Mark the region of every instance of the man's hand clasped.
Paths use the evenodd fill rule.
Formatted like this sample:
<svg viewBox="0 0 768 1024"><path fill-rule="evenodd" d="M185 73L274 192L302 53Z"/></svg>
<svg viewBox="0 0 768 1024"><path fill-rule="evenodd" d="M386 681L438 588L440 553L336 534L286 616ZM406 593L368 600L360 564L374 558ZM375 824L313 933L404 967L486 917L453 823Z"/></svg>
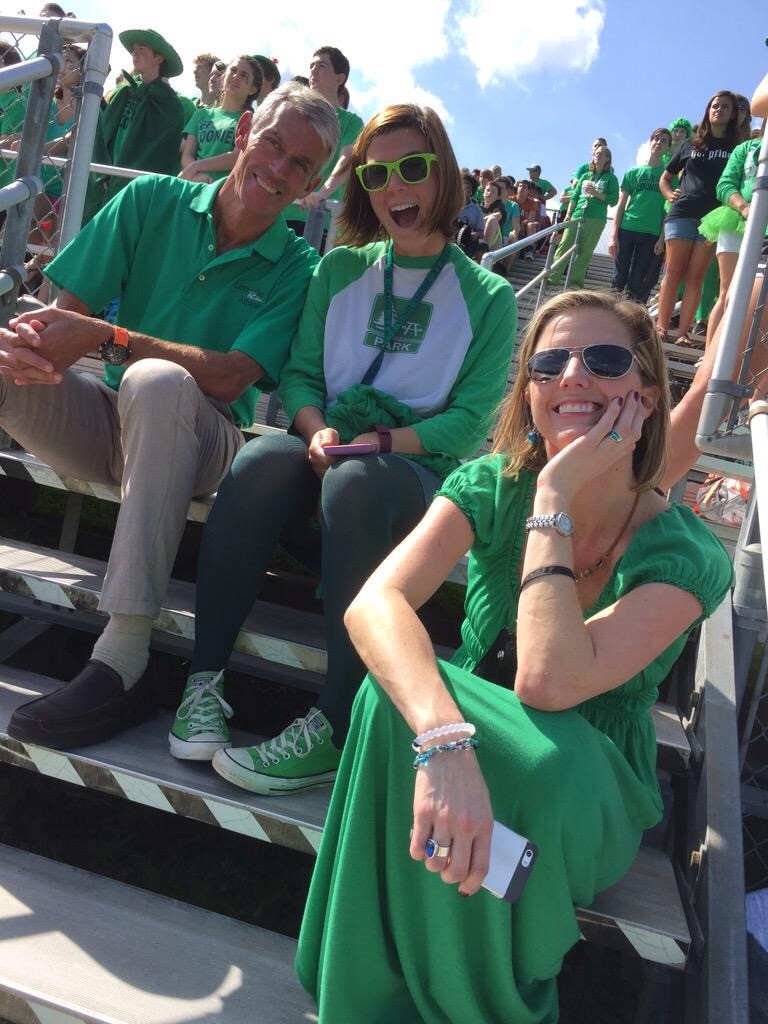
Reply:
<svg viewBox="0 0 768 1024"><path fill-rule="evenodd" d="M88 352L96 350L108 333L108 325L78 313L50 307L11 319L8 330L0 328L0 375L11 378L17 385L59 384L65 371Z"/></svg>

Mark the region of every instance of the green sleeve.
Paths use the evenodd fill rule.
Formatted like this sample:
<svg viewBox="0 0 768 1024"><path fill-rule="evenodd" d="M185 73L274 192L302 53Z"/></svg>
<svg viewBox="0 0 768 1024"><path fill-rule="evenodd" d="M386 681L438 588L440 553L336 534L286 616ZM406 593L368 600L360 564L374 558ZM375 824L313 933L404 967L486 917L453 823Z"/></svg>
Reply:
<svg viewBox="0 0 768 1024"><path fill-rule="evenodd" d="M610 174L606 182L606 189L605 193L607 206L614 206L617 204L619 197L619 185L618 180L615 174Z"/></svg>
<svg viewBox="0 0 768 1024"><path fill-rule="evenodd" d="M740 193L744 180L744 170L746 159L750 146L750 139L748 141L739 145L733 150L719 179L716 188L716 196L720 203L727 205L729 197L736 192Z"/></svg>
<svg viewBox="0 0 768 1024"><path fill-rule="evenodd" d="M197 109L193 101L189 98L177 92L176 95L177 96L181 105L185 125L193 117L197 110Z"/></svg>
<svg viewBox="0 0 768 1024"><path fill-rule="evenodd" d="M633 168L624 173L620 186L620 191L632 196L636 181L635 169Z"/></svg>
<svg viewBox="0 0 768 1024"><path fill-rule="evenodd" d="M135 249L151 206L156 182L162 180L149 175L129 182L79 233L45 268L45 273L55 285L70 291L94 312L100 311L113 299L121 294L133 262Z"/></svg>
<svg viewBox="0 0 768 1024"><path fill-rule="evenodd" d="M514 292L506 282L500 281L492 300L485 305L479 323L473 323L473 339L451 392L445 410L414 425L414 429L426 452L441 453L461 459L473 455L484 443L490 431L497 409L506 389L510 362L514 345L517 314ZM493 285L488 280L483 286L487 289Z"/></svg>
<svg viewBox="0 0 768 1024"><path fill-rule="evenodd" d="M259 308L259 316L240 333L232 346L232 350L241 351L257 361L265 372L265 377L258 381L258 388L263 391L270 391L276 388L280 380L296 330L308 284L319 259L315 250L308 247L309 252L302 248L301 253L293 255L294 265L290 272L283 273L268 300ZM284 255L281 262L281 269L288 256Z"/></svg>
<svg viewBox="0 0 768 1024"><path fill-rule="evenodd" d="M183 131L184 135L195 135L196 137L201 115L209 113L205 108L196 108L193 113L186 122Z"/></svg>
<svg viewBox="0 0 768 1024"><path fill-rule="evenodd" d="M280 397L289 422L293 422L297 412L305 406L313 406L324 411L327 397L323 365L323 355L325 320L330 301L328 256L316 268L310 281L306 299L296 334L290 347L290 355L280 382Z"/></svg>

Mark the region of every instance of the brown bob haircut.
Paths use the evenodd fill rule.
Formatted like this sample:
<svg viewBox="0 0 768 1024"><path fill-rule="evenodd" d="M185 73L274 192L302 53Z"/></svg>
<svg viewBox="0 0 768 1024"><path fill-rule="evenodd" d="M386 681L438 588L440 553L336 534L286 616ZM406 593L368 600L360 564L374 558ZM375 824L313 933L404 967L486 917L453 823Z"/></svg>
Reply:
<svg viewBox="0 0 768 1024"><path fill-rule="evenodd" d="M368 194L359 182L355 169L366 162L367 151L374 139L400 129L415 129L425 138L424 152L434 152L438 159L431 172L437 175L437 193L433 208L426 213L425 226L429 232L437 231L450 239L454 233L454 221L465 204L460 171L450 142L444 127L438 116L432 109L411 104L396 104L384 108L365 125L353 148L349 176L339 218L339 234L337 244L358 247L387 237L373 210Z"/></svg>
<svg viewBox="0 0 768 1024"><path fill-rule="evenodd" d="M492 453L506 455L508 463L504 470L505 475L516 475L522 468L538 472L547 462L544 442L539 436L533 445L528 437L532 424L529 407L525 394L531 382L527 370L527 364L548 325L561 316L580 310L597 309L613 314L626 328L634 346L635 363L645 386L655 386L658 390L657 406L644 423L641 437L633 452L634 491L645 491L659 486L665 472L669 440L670 418L670 399L665 359L660 337L646 307L605 292L585 291L570 291L557 296L542 306L527 327L518 356L518 372L512 390L502 402L492 448Z"/></svg>

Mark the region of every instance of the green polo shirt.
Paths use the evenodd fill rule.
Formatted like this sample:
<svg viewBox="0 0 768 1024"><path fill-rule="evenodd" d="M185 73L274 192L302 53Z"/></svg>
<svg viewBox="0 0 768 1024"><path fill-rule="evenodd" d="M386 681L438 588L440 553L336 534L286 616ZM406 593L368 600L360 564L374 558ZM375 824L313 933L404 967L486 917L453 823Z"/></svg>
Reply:
<svg viewBox="0 0 768 1024"><path fill-rule="evenodd" d="M303 307L307 286L319 256L290 230L281 216L255 242L217 255L213 215L214 202L221 183L201 184L161 175L147 175L129 182L46 268L46 274L59 287L70 291L95 312L119 295L118 324L153 337L220 352L242 351L258 362L266 372L258 386L249 386L231 406L235 422L241 427L252 424L259 390L272 390L277 384ZM116 390L123 368L106 366L105 381Z"/></svg>

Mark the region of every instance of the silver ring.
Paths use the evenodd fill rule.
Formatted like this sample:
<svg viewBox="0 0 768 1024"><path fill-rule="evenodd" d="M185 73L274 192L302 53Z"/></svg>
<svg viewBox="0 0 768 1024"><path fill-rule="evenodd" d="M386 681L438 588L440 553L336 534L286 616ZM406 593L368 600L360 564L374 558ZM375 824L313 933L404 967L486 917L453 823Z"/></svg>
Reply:
<svg viewBox="0 0 768 1024"><path fill-rule="evenodd" d="M431 838L426 841L424 849L425 855L427 859L449 857L451 850L451 844L444 846L442 846L433 839Z"/></svg>
<svg viewBox="0 0 768 1024"><path fill-rule="evenodd" d="M621 434L617 430L613 429L607 434L607 437L618 443L622 442L623 439Z"/></svg>

